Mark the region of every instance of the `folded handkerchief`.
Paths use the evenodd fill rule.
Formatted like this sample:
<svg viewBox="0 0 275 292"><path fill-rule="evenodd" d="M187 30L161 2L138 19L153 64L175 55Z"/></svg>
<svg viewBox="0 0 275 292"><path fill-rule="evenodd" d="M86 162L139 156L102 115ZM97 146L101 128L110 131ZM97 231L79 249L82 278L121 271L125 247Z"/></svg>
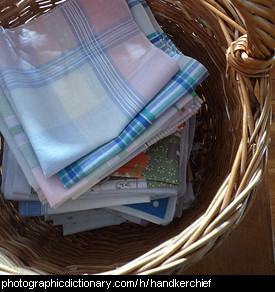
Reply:
<svg viewBox="0 0 275 292"><path fill-rule="evenodd" d="M10 146L27 178L29 183L39 195L40 200L44 202L48 201L52 207L58 206L70 198L75 198L81 195L125 163L130 159L145 149L147 142L153 140L159 129L162 129L170 123L174 125L179 117L181 118L180 123L184 122L196 112L200 106L200 102L196 95L192 90L207 76L207 72L205 68L195 60L189 58L190 62L185 71L181 70L169 83L154 99L147 107L149 112L154 114L148 118L153 118L154 123L151 126L148 122L148 128L144 127L137 127L141 131L139 136L127 146L121 151L120 145L114 145L106 151L98 154L106 158L107 153L107 159L104 164L100 164L95 167L91 173L76 182L72 187L65 189L57 175L47 178L44 175L29 140L13 110L7 100L5 95L0 93L1 111L0 129L8 141ZM134 138L125 131L125 142L129 142L128 138ZM199 103L195 107L190 102ZM185 108L184 112L179 111L183 107ZM169 47L174 47L170 42ZM137 122L137 126L142 125ZM168 43L168 39L164 40ZM180 102L174 103L178 100Z"/></svg>
<svg viewBox="0 0 275 292"><path fill-rule="evenodd" d="M125 222L132 222L143 226L147 226L148 222L142 219L120 212L112 210L101 209L99 210L89 210L85 211L73 212L61 214L49 215L45 216L45 220L52 221L53 226L62 225L63 235L67 235L100 228L108 226L118 225Z"/></svg>
<svg viewBox="0 0 275 292"><path fill-rule="evenodd" d="M92 210L79 212L75 212L55 215L50 216L49 220L53 221L53 225L62 225L62 230L64 236L101 228L109 226L119 225L127 221L126 219L118 215L119 212L111 212L111 210L105 210L99 209L101 210ZM139 220L141 225L142 220Z"/></svg>
<svg viewBox="0 0 275 292"><path fill-rule="evenodd" d="M3 147L2 152L3 150L2 169L2 175L1 190L6 200L15 200L19 201L24 200L39 200L36 194L32 193L31 188L28 183L17 162L12 152L9 148L5 140ZM20 184L21 192L19 193L15 192L14 187L14 183L16 174L19 174L18 181L16 182ZM23 178L23 181L20 179Z"/></svg>
<svg viewBox="0 0 275 292"><path fill-rule="evenodd" d="M140 179L146 183L146 187L150 188L155 187L165 187L174 186L178 185L179 181L179 167L180 135L174 134L160 140L145 151L144 151L117 170L111 175L113 181L118 180L119 177L126 178L133 178Z"/></svg>
<svg viewBox="0 0 275 292"><path fill-rule="evenodd" d="M201 102L198 97L193 98L193 95L188 95L183 98L177 103L173 105L164 113L160 116L158 120L145 131L122 152L108 160L108 162L102 165L68 189L64 188L57 174L47 179L44 175L34 152L24 131L13 110L3 94L2 95L0 90L0 130L24 173L29 183L37 193L41 202L47 202L53 207L59 206L67 200L73 197L78 197L88 190L93 186L106 177L133 157L137 155L147 147L146 142L150 145L154 142L155 138L159 131L163 132L165 126L169 126L169 131L174 130L176 126L170 126L170 123L174 123L178 118L180 124L193 115L198 110ZM193 103L198 99L198 104L195 108L187 103ZM185 107L183 111L179 110L183 107Z"/></svg>
<svg viewBox="0 0 275 292"><path fill-rule="evenodd" d="M177 197L168 197L164 198L156 199L148 203L134 204L119 206L115 206L107 209L110 210L114 210L131 215L156 224L165 225L169 223L173 220L176 208Z"/></svg>
<svg viewBox="0 0 275 292"><path fill-rule="evenodd" d="M108 191L110 192L98 193L92 192L85 194L80 198L76 200L69 200L57 208L53 208L48 204L43 204L38 201L21 200L19 203L19 211L20 215L25 216L38 216L52 214L57 214L87 210L97 209L116 206L128 204L147 203L151 201L151 199L155 199L163 197L177 197L177 188L157 188L155 189L151 189L135 190L137 191L132 190L128 192L123 189L120 193Z"/></svg>
<svg viewBox="0 0 275 292"><path fill-rule="evenodd" d="M189 61L184 69L179 71L165 87L160 92L131 122L117 138L102 146L74 162L58 172L58 174L65 187L70 188L70 187L93 171L102 164L125 148L147 128L155 122L166 109L181 98L189 93L192 93L196 86L202 82L207 77L207 71L200 63L193 59L189 58Z"/></svg>
<svg viewBox="0 0 275 292"><path fill-rule="evenodd" d="M179 70L178 64L161 50L152 45L136 24L125 0L71 0L59 6L47 14L19 27L0 31L0 86L11 104L30 141L45 175L50 176L105 143L117 137L142 108L150 101Z"/></svg>
<svg viewBox="0 0 275 292"><path fill-rule="evenodd" d="M133 17L138 25L142 31L147 37L156 47L160 48L164 51L178 63L180 67L180 69L184 68L188 60L176 47L163 31L158 24L151 11L149 7L145 1L140 2L136 0L127 0L128 5L131 11Z"/></svg>
<svg viewBox="0 0 275 292"><path fill-rule="evenodd" d="M157 188L151 189L134 187L131 189L123 186L123 182L121 181L119 192L115 189L108 187L103 187L99 184L83 194L78 200L69 200L61 206L54 209L49 206L49 204L42 204L39 200L37 194L33 192L27 181L12 152L9 148L7 143L5 141L4 146L2 169L3 173L2 179L1 190L3 192L5 199L19 201L19 210L21 215L26 216L37 216L49 214L57 214L72 211L77 211L89 209L96 209L119 205L149 202L152 198L156 198L162 196L176 196L178 191L177 188ZM37 201L31 204L30 201ZM140 187L144 187L141 184Z"/></svg>
<svg viewBox="0 0 275 292"><path fill-rule="evenodd" d="M128 4L135 21L143 32L152 43L166 53L177 62L181 70L177 73L165 88L156 96L154 100L139 113L117 138L98 149L61 170L58 174L65 187L69 188L76 182L90 173L115 154L122 150L153 122L172 100L176 101L180 97L189 92L193 91L197 85L205 79L208 73L206 69L197 61L189 57L182 54L159 27L150 11L149 6L145 9L137 0L127 0Z"/></svg>

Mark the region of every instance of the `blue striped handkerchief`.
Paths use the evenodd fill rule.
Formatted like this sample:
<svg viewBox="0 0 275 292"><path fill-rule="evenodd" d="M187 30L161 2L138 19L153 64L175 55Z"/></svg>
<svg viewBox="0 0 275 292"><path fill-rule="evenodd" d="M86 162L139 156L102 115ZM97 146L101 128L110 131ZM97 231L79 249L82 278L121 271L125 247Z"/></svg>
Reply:
<svg viewBox="0 0 275 292"><path fill-rule="evenodd" d="M171 58L147 39L134 20L125 0L70 0L38 18L28 23L12 29L0 29L0 86L12 106L30 141L45 175L50 176L100 146L117 137L142 108L160 91L179 70L178 64Z"/></svg>
<svg viewBox="0 0 275 292"><path fill-rule="evenodd" d="M156 96L154 100L145 107L131 122L118 137L68 166L60 171L58 174L65 187L69 188L78 181L90 173L99 166L126 147L139 135L158 118L158 116L174 102L184 95L193 92L197 85L201 83L207 76L207 70L197 61L189 57L183 55L163 32L156 30L142 5L137 0L127 0L128 4L130 8L134 18L143 32L147 34L147 38L156 46L172 57L179 65L181 69L172 79L164 89Z"/></svg>

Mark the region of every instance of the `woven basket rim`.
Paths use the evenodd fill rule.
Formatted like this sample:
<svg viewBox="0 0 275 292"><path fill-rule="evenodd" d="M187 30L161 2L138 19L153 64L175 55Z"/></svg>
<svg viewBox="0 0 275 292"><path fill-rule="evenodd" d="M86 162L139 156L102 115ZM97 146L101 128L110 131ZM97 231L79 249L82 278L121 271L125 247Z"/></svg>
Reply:
<svg viewBox="0 0 275 292"><path fill-rule="evenodd" d="M225 73L221 78L228 87L224 87L224 97L229 99L218 105L228 105L228 109L220 111L230 112L230 118L226 126L237 133L234 144L232 139L228 145L224 145L218 154L220 158L232 162L230 170L227 175L216 180L221 182L216 189L214 195L202 212L193 218L188 226L182 227L176 235L150 249L145 253L118 266L114 262L106 272L100 265L94 274L163 274L179 272L200 259L217 246L241 221L252 204L256 188L261 180L266 168L267 149L269 144L271 108L271 98L269 73L274 63L274 50L275 8L273 0L219 0L181 1L169 0L147 0L149 5L157 18L173 39L181 41L180 30L185 37L193 29L190 47L193 43L204 47L206 52L215 66L214 74ZM12 27L41 16L46 17L48 9L53 9L63 1L48 1L50 6L43 7L43 1L23 0L18 3L8 0L0 2L0 25L7 27ZM20 242L18 246L8 248L3 244L14 235L10 229L0 241L0 271L12 274L34 274L46 273L48 263L41 263L32 268L25 263L17 249L22 244L22 250L35 258L38 252ZM7 203L2 199L3 217L9 216L13 217L13 224L20 224L13 203ZM213 114L206 120L207 128L204 134L208 137L212 135L212 124L217 123L222 116L217 105L215 120ZM85 273L85 265L77 267L72 265L70 269L75 269L80 273ZM206 100L206 106L203 114L211 112L209 106L213 101ZM59 268L54 264L48 273L58 272ZM34 226L42 221L28 221L29 226ZM205 35L205 39L200 39L199 28ZM200 18L195 18L196 11L201 11ZM72 237L66 242L77 241L77 237ZM201 92L202 97L206 96L209 92ZM229 93L229 83L231 85L233 93ZM219 152L219 145L212 148ZM223 137L224 133L218 133L219 137ZM222 174L227 171L218 169ZM219 44L220 50L214 50ZM202 89L208 90L207 84ZM114 234L110 230L110 237ZM233 114L238 107L238 112ZM4 230L0 223L0 229ZM208 191L212 190L210 185Z"/></svg>

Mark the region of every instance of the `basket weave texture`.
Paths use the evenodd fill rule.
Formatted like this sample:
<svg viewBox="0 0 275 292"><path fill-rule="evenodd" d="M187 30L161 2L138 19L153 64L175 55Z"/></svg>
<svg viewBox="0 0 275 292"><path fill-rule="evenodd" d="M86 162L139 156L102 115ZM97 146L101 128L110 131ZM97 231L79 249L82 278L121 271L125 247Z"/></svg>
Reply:
<svg viewBox="0 0 275 292"><path fill-rule="evenodd" d="M194 186L199 200L179 219L166 226L150 226L146 228L129 224L121 225L64 237L59 227L55 227L39 218L20 218L13 203L7 202L2 198L0 204L0 271L4 273L17 274L161 274L177 273L198 260L219 245L241 220L245 215L253 201L255 190L265 171L270 128L271 108L271 86L269 73L274 61L275 33L275 9L274 0L215 0L181 1L165 0L149 0L147 1L163 29L183 53L196 59L208 68L210 75L206 81L198 88L197 93L205 102L199 116L201 122L196 134L196 139L203 143L205 149L194 158L194 168L200 175ZM17 26L33 19L64 1L45 0L5 0L0 2L0 25L6 28Z"/></svg>

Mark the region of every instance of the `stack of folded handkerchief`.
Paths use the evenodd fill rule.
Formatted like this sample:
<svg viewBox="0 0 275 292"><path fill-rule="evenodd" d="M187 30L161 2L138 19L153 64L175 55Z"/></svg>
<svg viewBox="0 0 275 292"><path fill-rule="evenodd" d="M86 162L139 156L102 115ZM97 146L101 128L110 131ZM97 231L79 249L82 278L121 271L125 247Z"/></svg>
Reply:
<svg viewBox="0 0 275 292"><path fill-rule="evenodd" d="M5 140L2 169L2 189L5 199L18 201L20 216L43 216L55 225L62 225L65 235L130 221L145 226L150 222L157 224L169 224L194 198L188 163L193 141L196 115L202 103L194 90L207 76L207 69L196 60L182 54L165 34L157 23L150 9L144 0L69 0L47 13L17 28L7 29L0 28L0 130Z"/></svg>

